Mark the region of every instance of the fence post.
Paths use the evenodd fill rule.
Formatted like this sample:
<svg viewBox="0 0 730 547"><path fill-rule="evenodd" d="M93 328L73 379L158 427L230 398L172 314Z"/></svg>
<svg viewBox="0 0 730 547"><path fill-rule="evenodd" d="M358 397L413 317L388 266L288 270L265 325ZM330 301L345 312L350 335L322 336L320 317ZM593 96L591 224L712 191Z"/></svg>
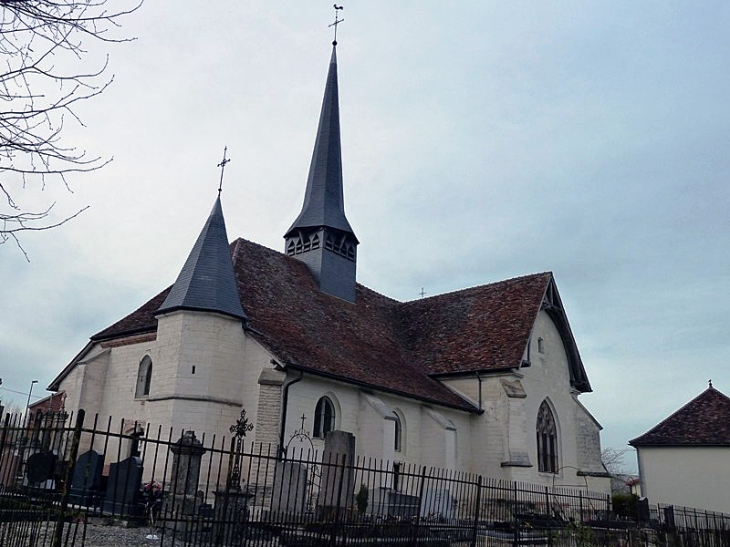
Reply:
<svg viewBox="0 0 730 547"><path fill-rule="evenodd" d="M518 486L516 482L513 482L513 499L514 499L511 518L512 517L514 532L513 547L518 547L519 543L520 535L520 521L515 517L515 513L517 508L517 498Z"/></svg>
<svg viewBox="0 0 730 547"><path fill-rule="evenodd" d="M584 515L584 511L583 500L582 491L578 490L579 500L579 506L580 522L583 523L585 522Z"/></svg>
<svg viewBox="0 0 730 547"><path fill-rule="evenodd" d="M330 537L330 545L334 547L336 544L336 535L339 524L340 516L340 509L343 485L346 470L347 454L342 454L342 468L338 488L337 502L335 509L335 516L334 523ZM335 465L337 465L337 461L335 459Z"/></svg>
<svg viewBox="0 0 730 547"><path fill-rule="evenodd" d="M471 547L476 547L477 538L478 532L478 525L480 510L481 500L482 480L482 476L478 474L477 485L477 491L475 509L474 515L473 536L472 538Z"/></svg>
<svg viewBox="0 0 730 547"><path fill-rule="evenodd" d="M545 495L546 507L545 514L549 516L551 514L550 509L550 500L549 487L545 485Z"/></svg>
<svg viewBox="0 0 730 547"><path fill-rule="evenodd" d="M53 538L52 547L61 547L65 517L69 501L70 489L70 484L73 476L73 472L76 462L85 413L85 409L79 409L74 427L69 462L64 479L63 492Z"/></svg>
<svg viewBox="0 0 730 547"><path fill-rule="evenodd" d="M228 463L226 475L226 480L223 495L223 504L222 513L218 513L217 508L216 513L217 525L215 542L216 547L223 545L224 538L229 533L228 510L231 482L231 476L233 469L233 461L236 442L235 436L232 436L230 442L230 449L228 455ZM172 429L170 433L170 438L172 438Z"/></svg>
<svg viewBox="0 0 730 547"><path fill-rule="evenodd" d="M421 482L419 486L419 501L418 512L416 518L413 534L412 543L415 547L418 543L418 531L420 524L420 516L422 511L423 505L423 498L426 479L426 469L425 465L422 469L421 478Z"/></svg>
<svg viewBox="0 0 730 547"><path fill-rule="evenodd" d="M0 463L1 465L4 460L6 439L11 415L8 411L5 416L2 433L2 435L0 438ZM0 487L5 487L5 478L0 474ZM10 470L13 465L9 465ZM3 467L0 465L0 471Z"/></svg>

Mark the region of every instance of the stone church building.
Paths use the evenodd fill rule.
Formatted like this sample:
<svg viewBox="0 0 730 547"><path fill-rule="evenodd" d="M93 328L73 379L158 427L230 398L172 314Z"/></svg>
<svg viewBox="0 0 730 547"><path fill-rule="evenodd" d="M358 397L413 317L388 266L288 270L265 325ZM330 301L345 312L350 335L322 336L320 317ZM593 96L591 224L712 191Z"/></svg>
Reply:
<svg viewBox="0 0 730 547"><path fill-rule="evenodd" d="M319 450L328 430L350 431L356 438L356 453L395 462L411 462L548 485L584 485L591 490L608 492L611 484L600 459L600 426L578 399L591 388L552 273L540 273L408 302L398 302L356 282L357 238L346 217L343 200L336 48L332 51L323 102L302 210L286 233L283 254L241 238L229 243L219 196L175 283L128 315L90 338L89 342L49 385L51 391L65 392L66 411L81 409L114 419L225 435L244 408L255 428L247 439L283 447L302 426Z"/></svg>

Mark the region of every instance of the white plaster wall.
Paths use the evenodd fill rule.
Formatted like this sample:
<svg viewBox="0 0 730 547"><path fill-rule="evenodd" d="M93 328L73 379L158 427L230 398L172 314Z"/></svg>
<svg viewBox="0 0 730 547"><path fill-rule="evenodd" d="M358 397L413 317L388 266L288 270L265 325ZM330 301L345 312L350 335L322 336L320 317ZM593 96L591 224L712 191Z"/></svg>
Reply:
<svg viewBox="0 0 730 547"><path fill-rule="evenodd" d="M637 449L643 494L648 498L651 504L669 504L708 510L730 514L730 447L641 447Z"/></svg>
<svg viewBox="0 0 730 547"><path fill-rule="evenodd" d="M545 312L540 312L534 327L530 350L531 366L522 368L516 373L504 373L482 376L481 385L483 415L471 417L470 439L473 447L469 459L463 459L467 470L487 476L550 485L585 485L590 481L590 488L610 492L610 480L577 476L577 470L600 472L600 426L577 400L578 393L571 388L568 360L557 328ZM550 401L556 418L559 434L559 466L563 468L557 475L537 472L536 418L540 405L546 398ZM479 404L479 380L475 377L443 380L447 386ZM532 467L502 467L500 463L510 461L510 453L526 451ZM526 398L507 397L501 380L520 383L525 392ZM538 338L542 338L544 353L538 351Z"/></svg>
<svg viewBox="0 0 730 547"><path fill-rule="evenodd" d="M533 332L530 351L531 366L519 370L524 375L522 382L527 395L525 407L526 419L526 442L531 459L534 465L525 480L548 485L581 485L586 483L586 478L577 475L577 469L594 468L601 463L592 466L587 459L600 453L600 443L596 452L594 443L599 443L597 432L599 427L586 411L576 400L578 392L571 388L569 366L567 356L559 332L545 311L541 311L538 315ZM559 444L559 463L560 470L558 474L540 473L537 468L537 448L535 426L539 407L544 399L550 400L557 423ZM604 488L599 491L610 492L610 479L595 482L605 482ZM538 338L543 338L544 352L538 352ZM590 432L591 421L596 431Z"/></svg>
<svg viewBox="0 0 730 547"><path fill-rule="evenodd" d="M205 312L178 311L159 316L156 353L151 356L153 363L152 387L146 403L150 422L167 424L176 431L193 430L198 434L202 432L224 434L236 420L243 405L245 338L241 321L229 317ZM249 380L256 387L257 374L251 373ZM247 413L255 412L256 401L252 401L252 409L247 408Z"/></svg>
<svg viewBox="0 0 730 547"><path fill-rule="evenodd" d="M321 397L328 396L336 405L336 428L356 435L356 455L391 461L397 461L460 469L465 469L471 455L470 413L439 407L432 408L456 427L456 431L448 431L430 417L422 402L388 393L377 392L370 394L382 402L389 411L399 411L403 433L401 451L395 453L394 446L395 425L393 420L385 418L366 401L364 392L358 387L305 374L301 381L291 385L287 411L285 443L289 441L296 430L301 427L301 415L306 416L305 428L311 436L316 404ZM324 448L324 440L313 439L314 449L320 453ZM302 444L294 443L298 450L302 448ZM293 379L297 375L291 372Z"/></svg>

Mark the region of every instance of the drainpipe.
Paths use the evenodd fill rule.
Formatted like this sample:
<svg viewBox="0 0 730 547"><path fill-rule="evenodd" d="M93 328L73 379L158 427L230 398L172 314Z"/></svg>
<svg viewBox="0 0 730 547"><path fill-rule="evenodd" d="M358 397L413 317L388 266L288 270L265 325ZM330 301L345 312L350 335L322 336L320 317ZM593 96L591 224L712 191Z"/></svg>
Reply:
<svg viewBox="0 0 730 547"><path fill-rule="evenodd" d="M478 408L480 413L483 412L482 401L482 380L478 371L476 373L476 377L478 381L479 385L478 392Z"/></svg>
<svg viewBox="0 0 730 547"><path fill-rule="evenodd" d="M302 380L303 376L303 372L299 370L299 376L291 381L285 384L283 388L282 405L282 413L280 434L279 443L279 448L280 456L285 456L284 440L285 434L287 413L289 389L292 385ZM272 364L278 364L272 359Z"/></svg>

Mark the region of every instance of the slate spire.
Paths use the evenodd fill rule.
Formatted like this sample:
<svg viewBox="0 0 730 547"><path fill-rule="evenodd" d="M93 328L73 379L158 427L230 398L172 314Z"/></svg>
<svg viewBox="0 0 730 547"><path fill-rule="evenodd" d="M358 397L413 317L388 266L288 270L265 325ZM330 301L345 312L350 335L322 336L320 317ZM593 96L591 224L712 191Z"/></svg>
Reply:
<svg viewBox="0 0 730 547"><path fill-rule="evenodd" d="M216 312L246 321L247 317L241 305L221 205L220 196L218 196L211 212L181 271L168 296L158 310L158 313L169 312L181 309Z"/></svg>
<svg viewBox="0 0 730 547"><path fill-rule="evenodd" d="M339 113L336 47L333 47L317 134L308 177L303 207L299 215L285 235L286 238L296 229L324 226L337 229L350 234L354 237L354 233L345 215L344 206Z"/></svg>
<svg viewBox="0 0 730 547"><path fill-rule="evenodd" d="M305 262L316 279L322 291L353 302L355 298L356 249L359 243L345 215L344 205L339 114L336 45L333 46L314 149L311 161L302 210L285 235L286 253Z"/></svg>

